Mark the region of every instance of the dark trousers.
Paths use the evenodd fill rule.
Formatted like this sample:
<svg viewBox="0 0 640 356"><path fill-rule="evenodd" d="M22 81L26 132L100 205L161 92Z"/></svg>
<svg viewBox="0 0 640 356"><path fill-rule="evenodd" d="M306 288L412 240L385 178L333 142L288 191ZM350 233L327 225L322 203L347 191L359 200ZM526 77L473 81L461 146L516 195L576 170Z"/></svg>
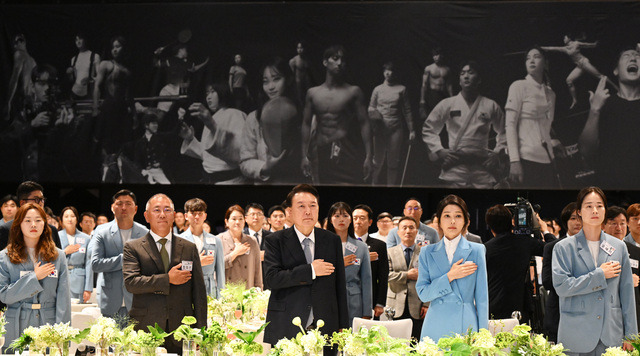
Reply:
<svg viewBox="0 0 640 356"><path fill-rule="evenodd" d="M405 307L402 315L398 318L394 318L395 320L406 319L411 319L413 323L411 337L412 335L412 338L419 342L420 339L421 331L424 319L415 319L410 315L409 308L409 304L408 300L405 300Z"/></svg>

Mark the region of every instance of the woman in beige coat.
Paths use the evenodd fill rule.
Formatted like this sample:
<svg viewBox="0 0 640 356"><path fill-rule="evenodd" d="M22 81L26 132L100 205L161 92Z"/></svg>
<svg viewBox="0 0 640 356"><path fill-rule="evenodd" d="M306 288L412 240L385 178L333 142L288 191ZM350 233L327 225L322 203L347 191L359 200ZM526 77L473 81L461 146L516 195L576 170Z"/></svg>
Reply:
<svg viewBox="0 0 640 356"><path fill-rule="evenodd" d="M263 288L262 274L260 258L260 249L256 239L243 233L244 225L245 227L244 210L238 205L233 205L227 209L225 216L225 222L227 230L219 235L223 244L225 268L225 276L226 282L236 283L240 281L244 281L247 289L253 287Z"/></svg>

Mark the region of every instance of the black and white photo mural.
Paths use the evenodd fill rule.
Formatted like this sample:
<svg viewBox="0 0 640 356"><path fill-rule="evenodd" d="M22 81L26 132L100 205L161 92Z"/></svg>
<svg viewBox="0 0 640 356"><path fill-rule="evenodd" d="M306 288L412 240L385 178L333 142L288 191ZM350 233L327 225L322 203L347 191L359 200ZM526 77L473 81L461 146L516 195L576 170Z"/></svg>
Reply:
<svg viewBox="0 0 640 356"><path fill-rule="evenodd" d="M14 182L31 179L41 182L175 184L289 184L307 182L323 185L417 186L424 187L572 189L595 184L607 189L634 190L640 189L640 48L640 2L535 2L416 3L310 3L211 3L0 5L0 153L0 182Z"/></svg>

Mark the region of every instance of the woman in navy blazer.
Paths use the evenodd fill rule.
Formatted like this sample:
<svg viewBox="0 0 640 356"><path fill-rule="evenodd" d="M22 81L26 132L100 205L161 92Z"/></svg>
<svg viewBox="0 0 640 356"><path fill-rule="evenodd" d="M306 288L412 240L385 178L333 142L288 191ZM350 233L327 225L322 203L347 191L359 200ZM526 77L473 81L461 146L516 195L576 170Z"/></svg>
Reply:
<svg viewBox="0 0 640 356"><path fill-rule="evenodd" d="M560 318L558 330L558 341L571 351L567 355L601 355L609 347L621 346L623 338L637 333L634 290L629 256L625 243L601 230L606 210L606 197L599 187L587 187L579 192L576 203L582 222L582 229L578 234L566 238L556 244L553 250L552 267L553 285L559 297L560 309ZM625 342L623 346L625 350L631 351L634 347Z"/></svg>
<svg viewBox="0 0 640 356"><path fill-rule="evenodd" d="M450 195L440 201L436 214L444 236L438 243L423 247L419 259L419 272L416 288L422 302L431 302L423 324L421 338L428 336L434 340L456 333L465 334L470 327L476 331L481 328L488 328L488 288L485 255L485 247L481 244L467 241L461 234L468 221L468 210L465 202L458 196Z"/></svg>
<svg viewBox="0 0 640 356"><path fill-rule="evenodd" d="M370 260L368 246L362 241L355 239L351 222L352 211L349 205L344 202L338 202L331 205L328 216L327 230L335 233L341 238L345 272L349 321L351 326L354 317L359 317L368 319L372 318L372 280Z"/></svg>

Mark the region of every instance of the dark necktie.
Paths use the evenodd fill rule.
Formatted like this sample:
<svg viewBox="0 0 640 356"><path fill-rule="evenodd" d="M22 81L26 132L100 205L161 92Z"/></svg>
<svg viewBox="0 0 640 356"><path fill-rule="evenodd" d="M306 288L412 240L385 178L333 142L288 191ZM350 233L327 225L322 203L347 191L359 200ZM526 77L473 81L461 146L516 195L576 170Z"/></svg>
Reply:
<svg viewBox="0 0 640 356"><path fill-rule="evenodd" d="M409 269L411 268L410 264L411 258L411 252L412 252L410 248L406 248L405 247L404 252L407 268Z"/></svg>
<svg viewBox="0 0 640 356"><path fill-rule="evenodd" d="M260 247L261 243L259 236L259 233L257 232L255 232L254 237L255 237L257 242Z"/></svg>
<svg viewBox="0 0 640 356"><path fill-rule="evenodd" d="M168 240L166 238L162 238L158 241L162 246L160 250L160 254L164 267L166 273L169 269L169 257L168 252L165 245L166 244Z"/></svg>

